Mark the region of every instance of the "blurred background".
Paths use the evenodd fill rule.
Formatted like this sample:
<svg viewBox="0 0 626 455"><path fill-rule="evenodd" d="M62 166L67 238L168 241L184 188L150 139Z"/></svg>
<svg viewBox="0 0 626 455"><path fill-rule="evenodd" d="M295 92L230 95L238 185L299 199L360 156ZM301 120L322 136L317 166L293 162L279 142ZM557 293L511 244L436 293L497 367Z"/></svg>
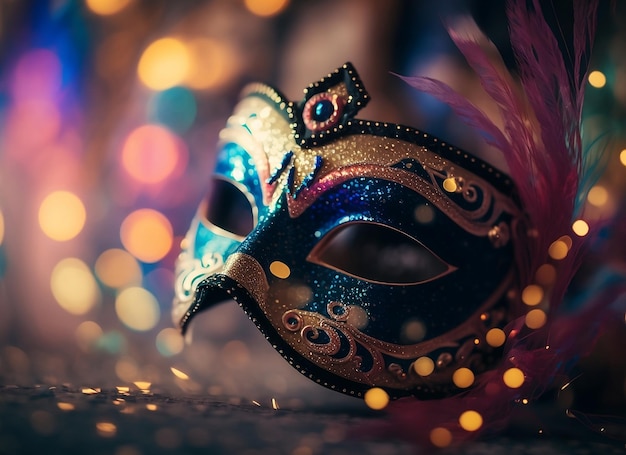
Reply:
<svg viewBox="0 0 626 455"><path fill-rule="evenodd" d="M0 0L0 384L63 384L93 387L128 386L135 383L155 389L265 400L275 397L285 406L326 403L362 406L361 402L339 396L305 380L274 352L234 303L225 304L197 318L193 342L187 347L170 319L174 263L179 247L211 174L217 137L246 83L258 80L275 85L291 99L299 100L304 87L346 62L353 61L374 101L358 116L400 123L427 130L504 168L503 160L489 150L442 105L404 85L394 74L434 76L447 82L493 115L497 114L447 36L441 20L469 11L500 49L507 63L513 65L503 5L500 1L255 0ZM585 111L589 132L611 138L607 153L607 170L591 192L585 209L607 217L623 215L626 186L626 9L623 2L602 5ZM560 405L623 410L626 392L624 319L600 340L600 348L579 366L583 374L558 396ZM597 258L623 268L626 246L611 242L611 248L592 250L591 271ZM546 2L546 12L553 24L566 24L560 31L567 38L568 2ZM613 234L609 229L603 235L610 243Z"/></svg>

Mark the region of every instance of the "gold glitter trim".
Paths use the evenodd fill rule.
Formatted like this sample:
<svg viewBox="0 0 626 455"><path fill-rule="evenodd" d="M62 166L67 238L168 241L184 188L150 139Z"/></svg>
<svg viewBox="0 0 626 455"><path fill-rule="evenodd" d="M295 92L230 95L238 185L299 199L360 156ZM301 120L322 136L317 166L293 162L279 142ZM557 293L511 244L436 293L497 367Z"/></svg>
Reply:
<svg viewBox="0 0 626 455"><path fill-rule="evenodd" d="M328 318L314 312L310 312L295 308L288 309L279 302L262 305L263 310L284 340L301 355L326 370L341 377L358 383L407 390L424 387L450 384L453 372L460 367L470 367L480 370L484 351L494 350L485 342L487 332L502 322L504 315L491 314L490 312L511 285L514 276L510 273L484 304L464 323L442 335L426 341L411 345L399 345L382 341L367 335L349 323L349 308L340 316ZM434 352L448 347L450 359L445 361L433 357L433 361L438 361L436 370L426 377L420 376L411 368L407 372L403 370L393 359L414 360L424 356L432 356ZM365 372L360 369L363 360L357 355L357 345L363 346L372 357L373 365L371 370ZM340 350L342 337L348 343L349 349L342 357L336 357ZM327 343L315 343L322 333L329 339ZM383 356L392 358L387 365ZM332 302L328 305L343 305L338 302ZM329 308L330 315L337 314ZM480 316L486 314L491 316L486 318ZM477 346L475 339L481 341Z"/></svg>

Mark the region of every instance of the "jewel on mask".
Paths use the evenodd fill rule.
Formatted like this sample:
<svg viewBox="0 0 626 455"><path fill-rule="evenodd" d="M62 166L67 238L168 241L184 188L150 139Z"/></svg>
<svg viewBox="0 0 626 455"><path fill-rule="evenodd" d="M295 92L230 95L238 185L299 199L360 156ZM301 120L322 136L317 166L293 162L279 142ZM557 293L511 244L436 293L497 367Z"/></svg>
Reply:
<svg viewBox="0 0 626 455"><path fill-rule="evenodd" d="M504 343L500 338L507 322L529 310L516 303L521 292L516 285L514 258L519 233L524 231L521 213L514 199L515 190L507 176L466 152L418 130L394 124L359 119L354 116L370 99L353 66L348 63L306 89L303 101L290 102L272 88L258 83L247 88L222 134L211 192L194 219L178 262L174 316L184 331L197 313L227 299L235 299L272 344L298 371L330 388L361 397L374 386L394 398L409 394L428 399L458 393L474 384L474 375L488 370L498 360ZM237 225L236 206L252 214L251 228ZM527 326L538 326L536 314L527 313Z"/></svg>
<svg viewBox="0 0 626 455"><path fill-rule="evenodd" d="M306 128L314 132L323 131L335 126L341 117L345 100L336 94L326 92L315 94L304 105L302 117Z"/></svg>

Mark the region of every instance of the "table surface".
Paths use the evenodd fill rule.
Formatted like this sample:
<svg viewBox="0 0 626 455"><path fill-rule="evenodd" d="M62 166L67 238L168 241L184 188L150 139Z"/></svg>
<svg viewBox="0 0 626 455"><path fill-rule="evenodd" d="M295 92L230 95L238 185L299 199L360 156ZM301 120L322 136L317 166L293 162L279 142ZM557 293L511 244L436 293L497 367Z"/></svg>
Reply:
<svg viewBox="0 0 626 455"><path fill-rule="evenodd" d="M366 422L384 418L384 414L366 411L342 402L336 406L293 408L270 402L265 403L224 396L192 395L131 387L105 389L84 387L39 385L31 387L17 386L0 386L0 454L37 453L77 453L131 455L171 453L234 454L279 454L300 455L361 453L386 455L423 453L427 451L400 441L365 440L351 436L351 430ZM537 409L538 414L551 423L543 434L537 434L531 426L515 421L510 430L496 437L444 449L442 454L548 454L620 454L626 452L625 440L620 441L619 434L626 426L611 428L613 438L597 434L575 421L555 418L549 409Z"/></svg>

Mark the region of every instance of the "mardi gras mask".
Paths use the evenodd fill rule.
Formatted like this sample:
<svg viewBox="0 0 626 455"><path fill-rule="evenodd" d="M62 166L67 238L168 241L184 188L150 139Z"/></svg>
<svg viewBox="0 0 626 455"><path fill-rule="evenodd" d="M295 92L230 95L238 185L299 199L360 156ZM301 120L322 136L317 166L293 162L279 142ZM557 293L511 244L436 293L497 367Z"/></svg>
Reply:
<svg viewBox="0 0 626 455"><path fill-rule="evenodd" d="M514 274L515 235L521 214L512 196L514 189L508 177L479 159L428 134L401 125L357 119L355 115L370 99L353 67L349 63L307 88L302 102L293 103L271 87L259 84L248 86L220 138L219 153L208 197L201 205L188 232L178 263L173 317L185 331L195 314L229 298L236 300L277 351L302 374L331 389L358 396L374 386L382 387L392 396L415 395L421 398L439 397L461 391L463 386L452 374L466 368L478 374L496 361L505 338L501 328L513 317L511 301L517 295Z"/></svg>

